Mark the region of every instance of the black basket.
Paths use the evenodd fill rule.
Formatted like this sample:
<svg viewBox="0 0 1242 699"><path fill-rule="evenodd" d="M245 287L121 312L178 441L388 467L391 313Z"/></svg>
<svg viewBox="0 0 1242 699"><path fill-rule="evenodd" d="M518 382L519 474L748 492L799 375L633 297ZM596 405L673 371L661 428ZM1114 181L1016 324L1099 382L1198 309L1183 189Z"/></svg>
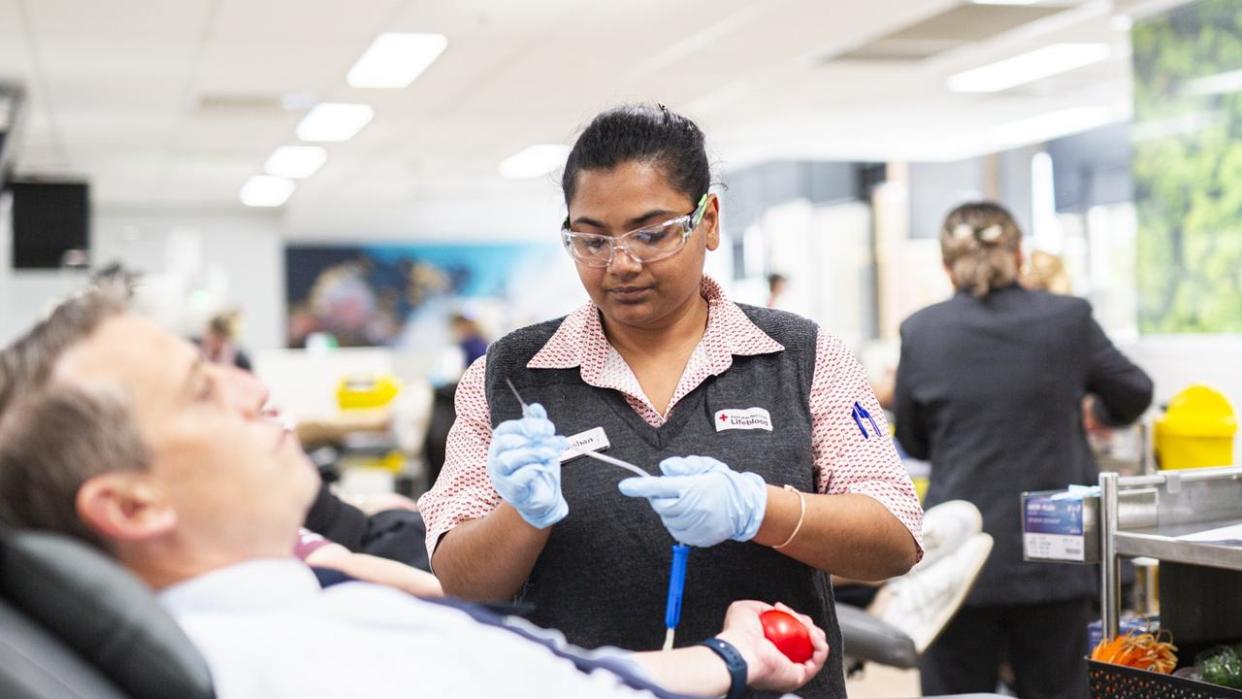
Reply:
<svg viewBox="0 0 1242 699"><path fill-rule="evenodd" d="M1089 676L1092 699L1213 699L1242 698L1242 691L1211 684L1133 668L1089 660Z"/></svg>

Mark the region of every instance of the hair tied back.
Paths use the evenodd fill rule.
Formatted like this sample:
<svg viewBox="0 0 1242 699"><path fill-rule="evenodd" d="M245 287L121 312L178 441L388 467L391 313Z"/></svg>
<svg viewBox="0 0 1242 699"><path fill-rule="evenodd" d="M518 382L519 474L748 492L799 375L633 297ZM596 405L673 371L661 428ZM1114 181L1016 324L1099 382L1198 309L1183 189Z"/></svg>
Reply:
<svg viewBox="0 0 1242 699"><path fill-rule="evenodd" d="M987 245L993 245L999 242L1004 230L1000 224L994 224L985 228L978 232L978 237L981 242Z"/></svg>

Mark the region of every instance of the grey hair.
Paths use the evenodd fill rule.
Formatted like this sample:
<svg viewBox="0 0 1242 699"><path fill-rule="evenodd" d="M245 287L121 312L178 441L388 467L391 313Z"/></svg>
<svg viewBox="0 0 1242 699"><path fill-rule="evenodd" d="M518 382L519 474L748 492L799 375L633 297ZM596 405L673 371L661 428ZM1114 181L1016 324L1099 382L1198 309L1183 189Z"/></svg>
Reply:
<svg viewBox="0 0 1242 699"><path fill-rule="evenodd" d="M77 511L77 494L82 485L92 477L109 472L125 470L145 470L150 464L150 454L138 431L127 401L121 392L55 385L35 395L19 399L0 424L0 521L12 527L52 531L72 536L103 549L107 548L102 539L81 521Z"/></svg>
<svg viewBox="0 0 1242 699"><path fill-rule="evenodd" d="M44 388L50 379L55 365L67 351L87 338L107 319L124 314L128 307L128 292L117 285L107 285L93 288L58 305L48 317L0 352L0 421L8 408L19 395Z"/></svg>
<svg viewBox="0 0 1242 699"><path fill-rule="evenodd" d="M47 318L0 353L0 521L12 526L52 530L69 534L99 546L103 542L82 524L76 513L76 492L87 479L105 471L146 467L150 456L135 427L127 402L120 392L90 391L52 384L51 378L57 362L71 349L88 338L105 320L126 313L127 294L119 287L97 287L59 305Z"/></svg>
<svg viewBox="0 0 1242 699"><path fill-rule="evenodd" d="M941 229L939 237L944 265L948 268L957 287L968 291L975 297L982 298L995 289L1010 285L1017 282L1019 271L1015 253L1020 247L1022 234L1011 214L999 204L984 201L961 205L948 214Z"/></svg>

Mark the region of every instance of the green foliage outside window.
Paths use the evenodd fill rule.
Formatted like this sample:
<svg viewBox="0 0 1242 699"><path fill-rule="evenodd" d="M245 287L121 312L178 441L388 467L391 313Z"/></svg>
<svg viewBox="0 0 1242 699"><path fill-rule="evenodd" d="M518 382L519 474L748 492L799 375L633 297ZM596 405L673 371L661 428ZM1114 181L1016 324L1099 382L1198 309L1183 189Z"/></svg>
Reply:
<svg viewBox="0 0 1242 699"><path fill-rule="evenodd" d="M1132 36L1134 72L1135 134L1133 169L1139 230L1138 250L1139 326L1144 333L1207 333L1242 332L1242 3L1237 0L1202 0L1160 17L1134 24ZM1237 74L1209 82L1201 79L1233 72Z"/></svg>

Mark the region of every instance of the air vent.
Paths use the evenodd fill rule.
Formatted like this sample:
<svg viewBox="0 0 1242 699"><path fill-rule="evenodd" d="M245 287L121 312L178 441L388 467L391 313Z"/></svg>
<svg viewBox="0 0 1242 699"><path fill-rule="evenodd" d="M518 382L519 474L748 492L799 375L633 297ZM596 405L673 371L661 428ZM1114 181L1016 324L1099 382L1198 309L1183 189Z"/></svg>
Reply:
<svg viewBox="0 0 1242 699"><path fill-rule="evenodd" d="M1065 6L1023 6L966 4L927 18L844 53L834 54L824 58L823 63L843 61L920 61L961 46L989 39L997 35L1066 10Z"/></svg>

